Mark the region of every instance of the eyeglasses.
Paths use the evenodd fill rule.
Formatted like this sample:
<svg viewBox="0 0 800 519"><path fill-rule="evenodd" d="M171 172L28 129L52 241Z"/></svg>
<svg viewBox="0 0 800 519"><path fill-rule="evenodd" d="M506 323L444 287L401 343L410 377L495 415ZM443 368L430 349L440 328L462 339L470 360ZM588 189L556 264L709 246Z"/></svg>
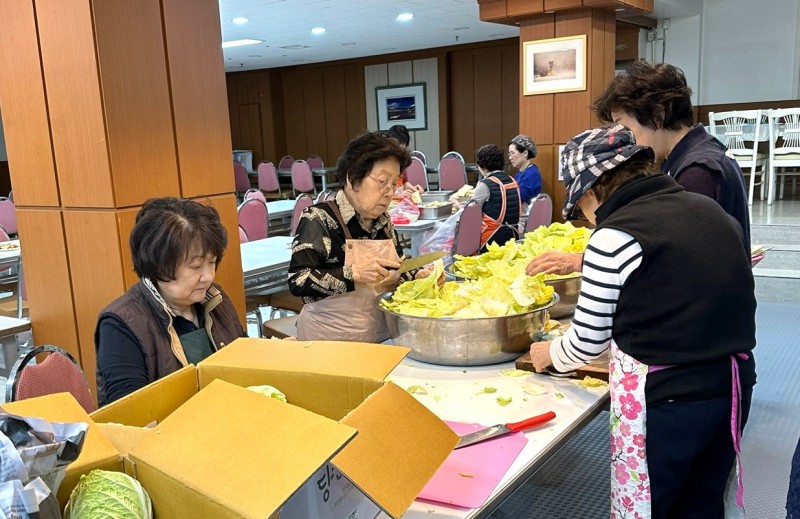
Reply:
<svg viewBox="0 0 800 519"><path fill-rule="evenodd" d="M393 192L394 184L393 182L383 180L379 180L375 178L368 174L368 177L377 183L379 191L386 194Z"/></svg>

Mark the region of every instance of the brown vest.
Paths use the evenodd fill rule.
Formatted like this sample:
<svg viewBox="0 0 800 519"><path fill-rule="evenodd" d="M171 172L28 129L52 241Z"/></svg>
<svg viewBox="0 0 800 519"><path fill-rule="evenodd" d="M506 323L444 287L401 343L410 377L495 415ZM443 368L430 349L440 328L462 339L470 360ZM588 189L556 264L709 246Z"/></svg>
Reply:
<svg viewBox="0 0 800 519"><path fill-rule="evenodd" d="M178 336L173 327L171 317L141 281L101 311L95 333L95 348L99 348L99 324L105 317L117 319L130 329L137 339L144 355L149 383L173 372L188 364ZM205 318L205 326L215 351L239 337L245 336L239 317L231 301L218 284L212 284L203 303ZM98 402L100 406L106 404L104 383L98 368L97 373Z"/></svg>

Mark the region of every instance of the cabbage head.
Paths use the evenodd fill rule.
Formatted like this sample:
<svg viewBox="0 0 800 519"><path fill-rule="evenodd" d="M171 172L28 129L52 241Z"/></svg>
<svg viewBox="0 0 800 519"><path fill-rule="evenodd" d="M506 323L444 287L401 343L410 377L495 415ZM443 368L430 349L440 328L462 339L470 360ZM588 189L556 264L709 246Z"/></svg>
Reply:
<svg viewBox="0 0 800 519"><path fill-rule="evenodd" d="M260 385L256 386L251 386L247 387L247 389L283 402L288 404L288 401L284 393L272 386L268 385Z"/></svg>
<svg viewBox="0 0 800 519"><path fill-rule="evenodd" d="M72 492L68 503L64 511L64 519L152 519L153 515L150 497L138 481L124 473L101 470L94 470L89 473L81 476L78 484Z"/></svg>

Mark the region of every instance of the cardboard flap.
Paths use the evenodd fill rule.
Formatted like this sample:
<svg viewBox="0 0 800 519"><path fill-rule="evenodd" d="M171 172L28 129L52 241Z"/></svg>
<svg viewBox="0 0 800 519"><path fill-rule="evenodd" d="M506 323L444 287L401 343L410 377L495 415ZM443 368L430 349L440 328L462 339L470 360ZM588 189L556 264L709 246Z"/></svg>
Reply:
<svg viewBox="0 0 800 519"><path fill-rule="evenodd" d="M340 422L358 429L359 435L333 459L333 463L353 481L389 515L396 518L403 514L456 445L459 437L443 422L403 389L390 382L375 392L360 406Z"/></svg>
<svg viewBox="0 0 800 519"><path fill-rule="evenodd" d="M104 423L117 423L130 426L144 427L154 422L160 423L192 396L197 393L197 377L195 365L189 365L156 381L97 410L90 415L95 422Z"/></svg>
<svg viewBox="0 0 800 519"><path fill-rule="evenodd" d="M135 427L123 425L116 423L98 423L97 426L104 436L109 439L116 449L122 456L126 456L133 448L137 444L144 438L152 434L154 430L150 428Z"/></svg>
<svg viewBox="0 0 800 519"><path fill-rule="evenodd" d="M198 369L202 370L204 366L219 365L233 367L265 368L277 371L302 372L383 380L400 362L410 350L404 347L348 342L318 341L292 341L240 338L231 343L198 364Z"/></svg>
<svg viewBox="0 0 800 519"><path fill-rule="evenodd" d="M135 464L138 478L151 494L157 517L211 517L206 514L212 509L227 510L226 514L212 517L267 517L275 511L357 433L353 428L217 379L212 382L169 416L155 428L154 434L140 441L129 454ZM211 504L207 496L215 496Z"/></svg>

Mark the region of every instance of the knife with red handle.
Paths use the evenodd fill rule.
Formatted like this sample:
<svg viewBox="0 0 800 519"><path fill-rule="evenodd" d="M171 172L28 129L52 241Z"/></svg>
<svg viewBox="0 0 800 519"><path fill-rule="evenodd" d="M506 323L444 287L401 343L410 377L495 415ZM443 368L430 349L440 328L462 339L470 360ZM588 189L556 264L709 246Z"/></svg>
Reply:
<svg viewBox="0 0 800 519"><path fill-rule="evenodd" d="M517 422L504 424L500 424L482 429L462 436L455 448L458 449L470 445L488 440L508 433L524 431L544 424L550 421L556 417L555 412L549 411L549 412L539 415Z"/></svg>

